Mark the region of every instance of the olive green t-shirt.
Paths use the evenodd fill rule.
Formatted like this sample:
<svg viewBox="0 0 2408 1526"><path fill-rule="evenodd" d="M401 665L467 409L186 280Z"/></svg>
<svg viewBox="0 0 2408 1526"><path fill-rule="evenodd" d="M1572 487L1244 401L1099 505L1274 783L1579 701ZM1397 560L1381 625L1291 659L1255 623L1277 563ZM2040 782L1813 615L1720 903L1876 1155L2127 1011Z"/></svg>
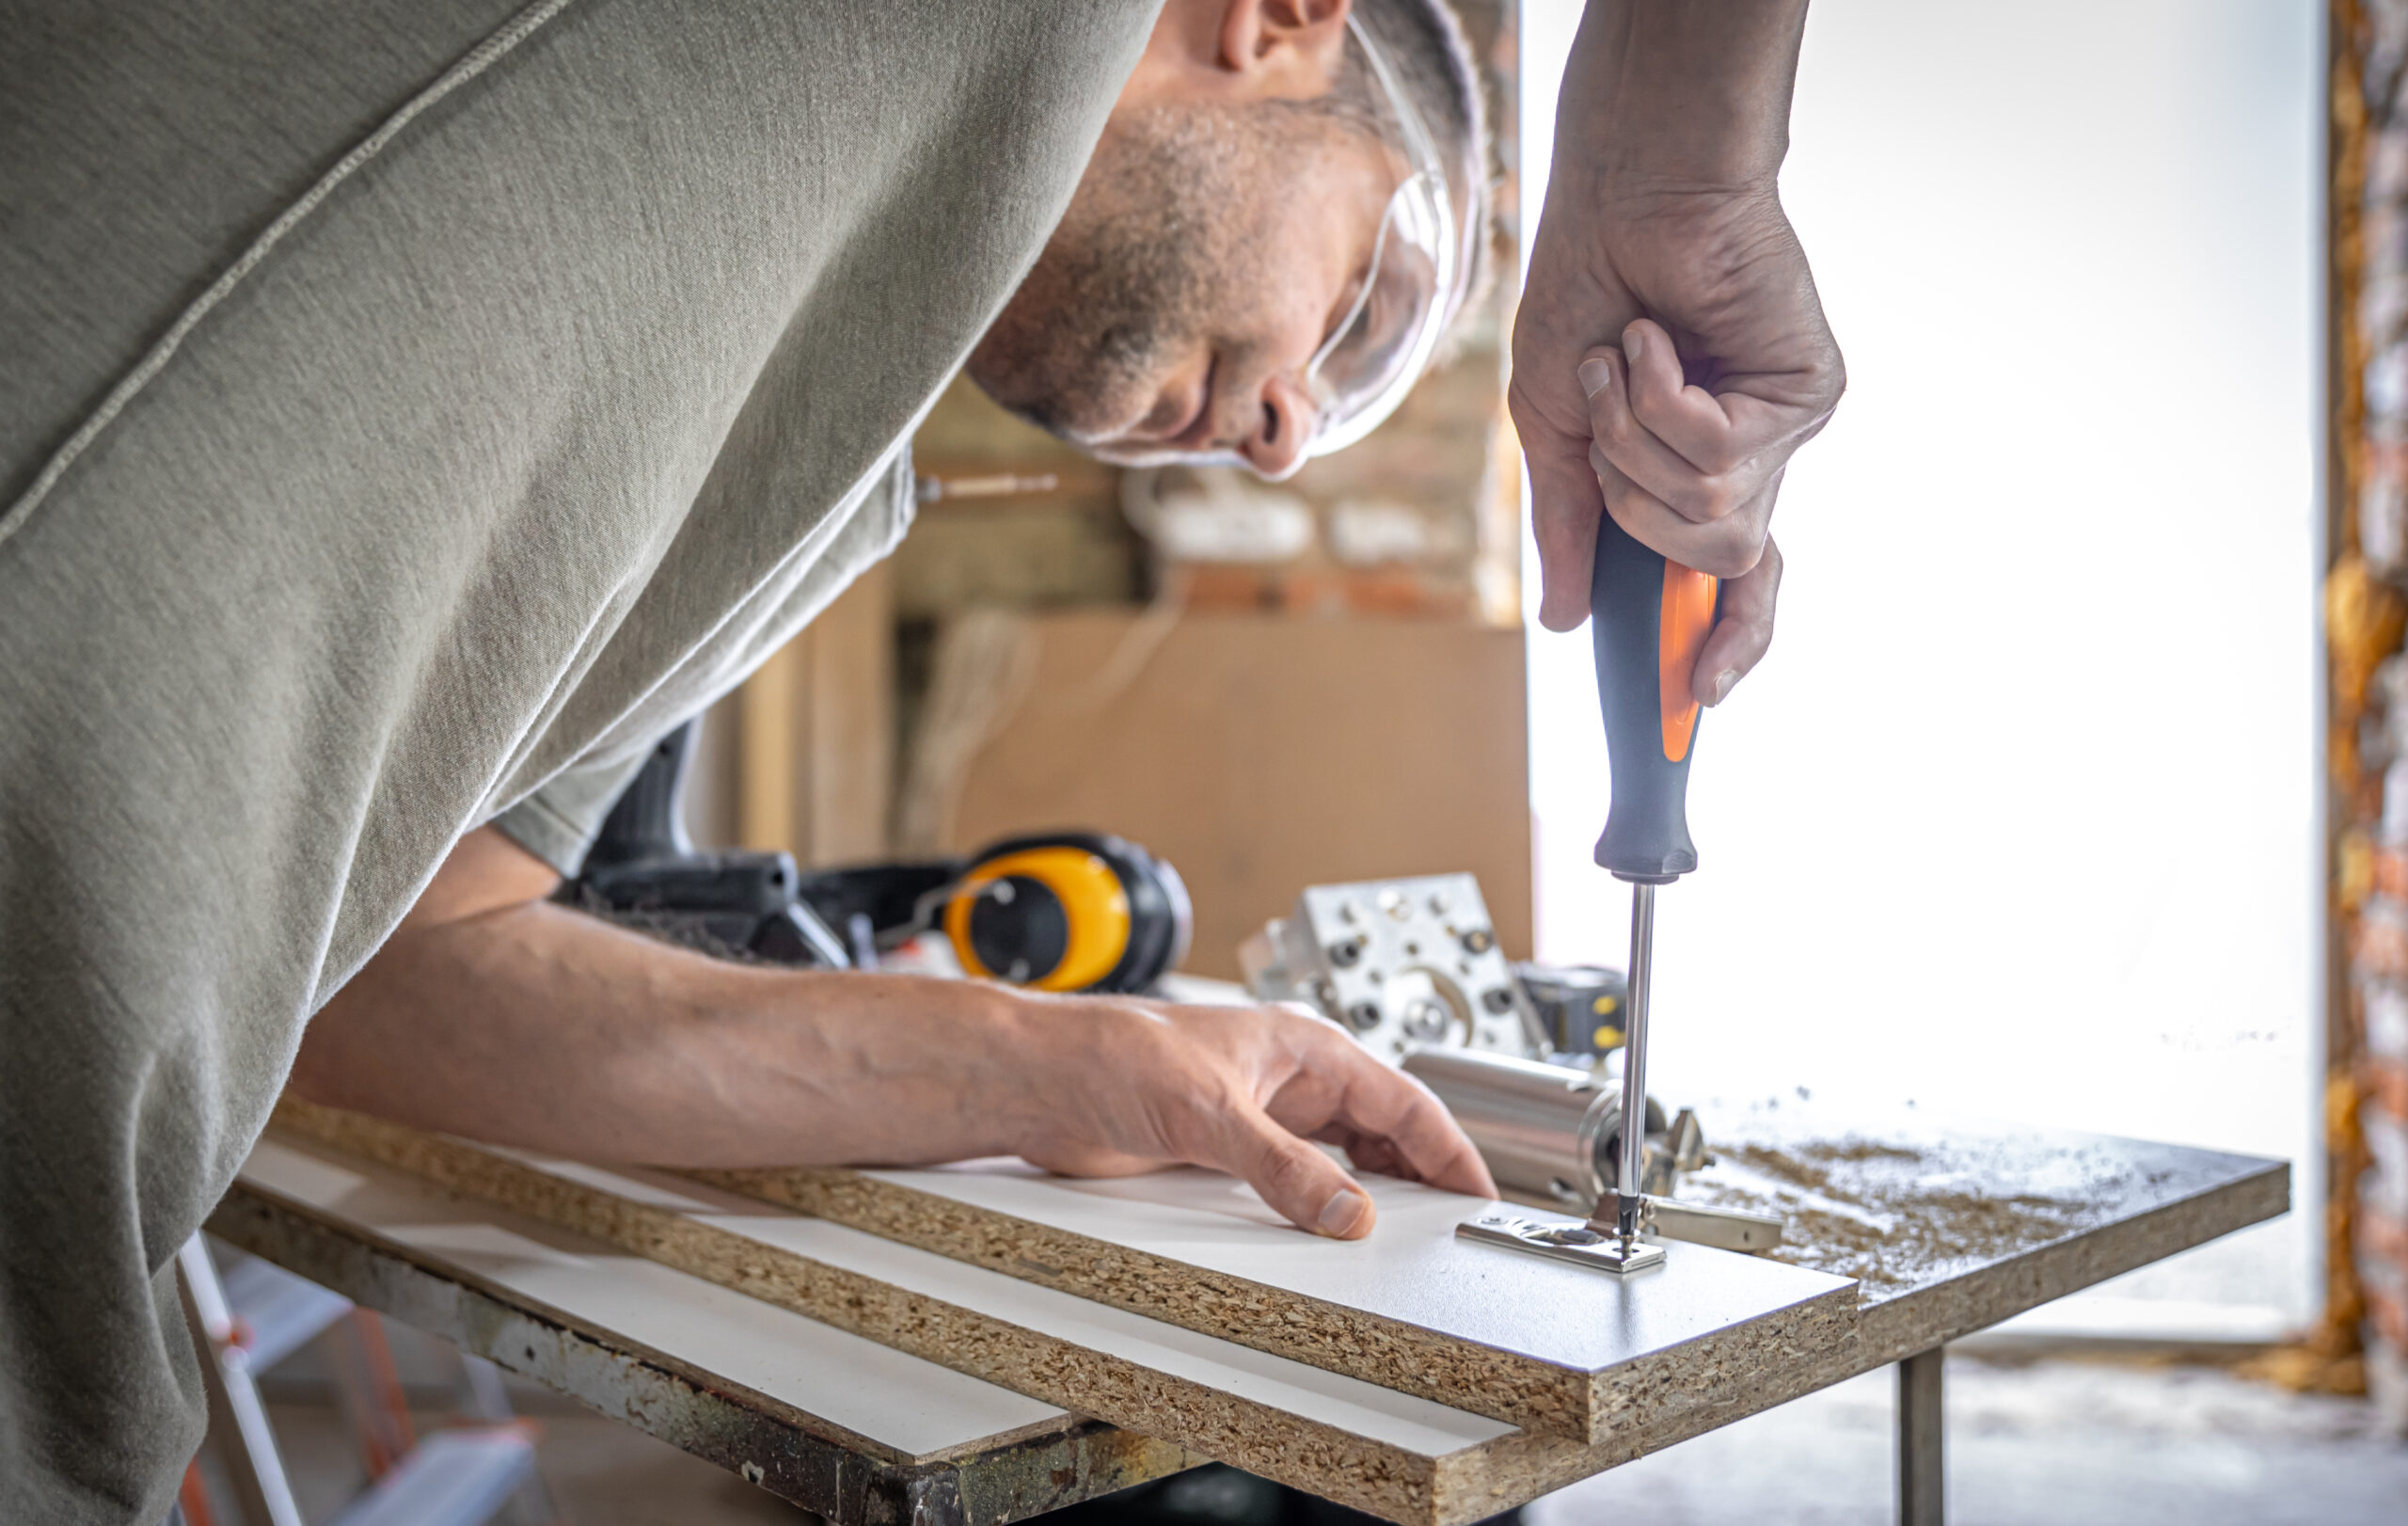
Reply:
<svg viewBox="0 0 2408 1526"><path fill-rule="evenodd" d="M201 1429L197 1369L168 1270L261 1130L308 1018L375 951L462 833L493 819L559 866L573 867L615 785L655 737L734 684L900 535L910 512L907 435L1043 246L1144 42L1157 0L365 0L337 8L254 0L37 0L0 7L0 1521L157 1522Z"/></svg>

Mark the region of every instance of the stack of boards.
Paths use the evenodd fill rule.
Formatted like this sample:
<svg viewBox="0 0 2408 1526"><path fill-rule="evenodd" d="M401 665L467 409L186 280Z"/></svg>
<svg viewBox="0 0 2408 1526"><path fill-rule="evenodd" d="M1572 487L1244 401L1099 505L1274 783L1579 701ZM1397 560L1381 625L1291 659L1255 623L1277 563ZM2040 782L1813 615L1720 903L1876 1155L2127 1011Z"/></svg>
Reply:
<svg viewBox="0 0 2408 1526"><path fill-rule="evenodd" d="M912 1355L1411 1526L1469 1522L1830 1380L1852 1337L1858 1304L1855 1282L1775 1262L1674 1243L1663 1267L1629 1279L1456 1238L1455 1226L1488 1204L1408 1183L1365 1178L1380 1212L1377 1232L1362 1242L1337 1242L1294 1231L1232 1178L1192 1169L1105 1182L1059 1179L1006 1160L927 1170L795 1170L678 1173L567 1162L432 1135L288 1100L277 1113L276 1130L388 1165Z"/></svg>

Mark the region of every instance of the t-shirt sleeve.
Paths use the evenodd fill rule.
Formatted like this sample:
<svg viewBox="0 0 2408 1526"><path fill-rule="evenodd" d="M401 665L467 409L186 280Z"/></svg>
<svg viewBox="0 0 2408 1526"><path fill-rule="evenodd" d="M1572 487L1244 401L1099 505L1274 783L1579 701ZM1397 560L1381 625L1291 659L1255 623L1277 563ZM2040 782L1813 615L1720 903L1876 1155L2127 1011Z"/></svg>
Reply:
<svg viewBox="0 0 2408 1526"><path fill-rule="evenodd" d="M912 520L917 497L908 436L846 512L839 527L775 594L775 608L741 620L746 631L667 680L651 699L630 710L565 768L490 818L489 823L568 878L578 874L612 805L660 738L721 697L797 635L869 566L891 553Z"/></svg>
<svg viewBox="0 0 2408 1526"><path fill-rule="evenodd" d="M488 822L567 878L577 876L612 805L651 753L648 747L628 756L594 759L574 764Z"/></svg>

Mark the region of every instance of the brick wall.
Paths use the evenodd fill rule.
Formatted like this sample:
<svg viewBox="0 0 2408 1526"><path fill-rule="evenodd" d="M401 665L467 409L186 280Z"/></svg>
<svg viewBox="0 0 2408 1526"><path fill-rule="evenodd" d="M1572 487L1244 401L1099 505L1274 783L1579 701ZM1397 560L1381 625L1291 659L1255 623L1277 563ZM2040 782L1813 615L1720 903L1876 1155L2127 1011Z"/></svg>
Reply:
<svg viewBox="0 0 2408 1526"><path fill-rule="evenodd" d="M2333 921L2337 953L2337 1002L2328 1031L2328 1284L2326 1317L2310 1352L2324 1360L2320 1386L2347 1389L2357 1373L2398 1427L2408 1432L2408 660L2400 651L2408 618L2408 0L2334 0L2332 7L2331 342L2333 561L2324 594L2329 663Z"/></svg>

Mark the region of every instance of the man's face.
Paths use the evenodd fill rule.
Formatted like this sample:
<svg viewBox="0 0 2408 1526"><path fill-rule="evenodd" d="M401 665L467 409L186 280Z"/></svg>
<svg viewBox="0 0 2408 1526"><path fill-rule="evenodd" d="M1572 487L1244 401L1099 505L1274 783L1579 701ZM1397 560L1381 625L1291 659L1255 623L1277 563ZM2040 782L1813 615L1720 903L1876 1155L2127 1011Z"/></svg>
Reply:
<svg viewBox="0 0 2408 1526"><path fill-rule="evenodd" d="M1319 422L1305 374L1327 335L1346 317L1370 268L1383 214L1405 167L1377 137L1291 102L1230 104L1181 103L1115 114L1068 212L1035 268L970 358L970 376L1002 405L1106 460L1128 464L1233 453L1265 476L1282 477L1299 464Z"/></svg>

